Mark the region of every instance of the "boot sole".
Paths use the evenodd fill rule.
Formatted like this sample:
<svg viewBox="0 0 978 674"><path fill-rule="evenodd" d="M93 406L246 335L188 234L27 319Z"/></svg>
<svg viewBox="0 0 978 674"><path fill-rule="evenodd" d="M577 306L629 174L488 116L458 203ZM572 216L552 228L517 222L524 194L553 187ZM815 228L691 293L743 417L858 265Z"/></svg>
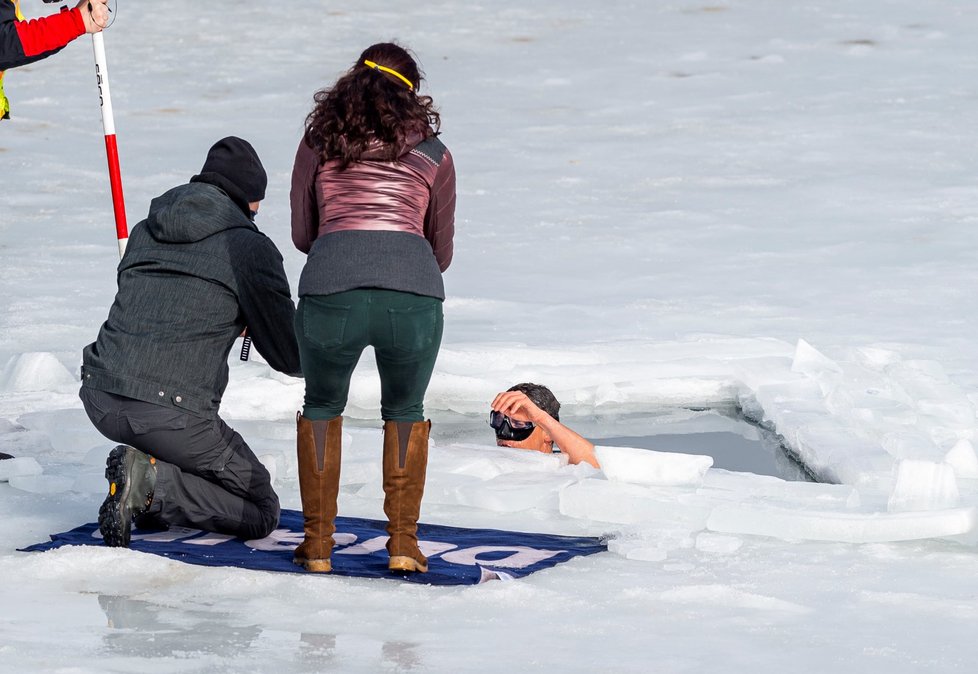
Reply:
<svg viewBox="0 0 978 674"><path fill-rule="evenodd" d="M330 559L320 559L310 560L296 557L292 560L294 564L302 566L309 572L322 573L329 573L332 569Z"/></svg>
<svg viewBox="0 0 978 674"><path fill-rule="evenodd" d="M135 459L135 454L128 451L128 447L120 445L111 451L106 461L105 477L109 483L109 493L99 510L98 522L105 544L110 547L128 547L131 541L132 513L128 503L132 481L131 472Z"/></svg>
<svg viewBox="0 0 978 674"><path fill-rule="evenodd" d="M413 572L424 573L428 571L428 565L425 563L423 564L411 557L405 556L391 556L389 562L388 569L392 571Z"/></svg>

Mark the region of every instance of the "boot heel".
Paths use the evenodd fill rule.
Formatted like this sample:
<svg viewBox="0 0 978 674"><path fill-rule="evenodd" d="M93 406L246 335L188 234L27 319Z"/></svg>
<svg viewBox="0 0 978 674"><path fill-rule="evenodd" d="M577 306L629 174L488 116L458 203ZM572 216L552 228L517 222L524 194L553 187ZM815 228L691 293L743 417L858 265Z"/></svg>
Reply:
<svg viewBox="0 0 978 674"><path fill-rule="evenodd" d="M329 573L332 569L330 559L301 560L295 559L294 563L301 565L307 570L305 571L320 573Z"/></svg>
<svg viewBox="0 0 978 674"><path fill-rule="evenodd" d="M428 567L426 563L422 563L409 556L392 556L389 560L388 568L393 571L414 572L424 573L428 571Z"/></svg>

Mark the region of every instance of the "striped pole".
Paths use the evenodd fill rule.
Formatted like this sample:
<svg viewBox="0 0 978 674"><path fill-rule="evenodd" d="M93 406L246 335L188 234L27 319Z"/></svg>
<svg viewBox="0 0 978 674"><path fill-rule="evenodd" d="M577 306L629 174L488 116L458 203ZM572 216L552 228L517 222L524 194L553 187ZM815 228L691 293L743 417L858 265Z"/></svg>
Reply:
<svg viewBox="0 0 978 674"><path fill-rule="evenodd" d="M124 254L128 237L128 233L115 128L108 77L108 72L103 35L100 31L93 34L93 42L97 80L99 89L101 113L103 124L112 198L120 257Z"/></svg>

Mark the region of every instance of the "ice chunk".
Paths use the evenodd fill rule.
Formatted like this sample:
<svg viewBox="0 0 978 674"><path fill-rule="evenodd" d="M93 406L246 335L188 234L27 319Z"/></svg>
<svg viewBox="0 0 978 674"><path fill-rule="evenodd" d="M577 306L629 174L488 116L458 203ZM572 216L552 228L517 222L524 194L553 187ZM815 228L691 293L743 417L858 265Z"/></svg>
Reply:
<svg viewBox="0 0 978 674"><path fill-rule="evenodd" d="M957 442L947 453L944 460L947 464L951 466L958 477L973 479L978 479L978 457L972 444L969 440L963 439Z"/></svg>
<svg viewBox="0 0 978 674"><path fill-rule="evenodd" d="M783 505L794 504L805 507L815 504L820 508L835 508L842 510L858 506L859 500L858 492L849 485L788 481L771 476L765 476L714 469L709 471L704 478L703 486L696 490L698 494L716 501L731 502L739 502L749 499L770 502L779 502Z"/></svg>
<svg viewBox="0 0 978 674"><path fill-rule="evenodd" d="M467 475L447 473L433 473L429 471L424 493L424 505L441 504L456 505L463 502L460 493L460 488L483 482L480 478Z"/></svg>
<svg viewBox="0 0 978 674"><path fill-rule="evenodd" d="M776 406L788 401L807 401L811 404L821 400L823 395L817 383L806 377L791 381L760 385L755 389L754 394L763 407Z"/></svg>
<svg viewBox="0 0 978 674"><path fill-rule="evenodd" d="M10 485L15 488L27 492L41 494L49 494L65 492L71 489L73 484L73 480L67 477L59 476L52 476L40 474L35 475L17 476L9 478Z"/></svg>
<svg viewBox="0 0 978 674"><path fill-rule="evenodd" d="M940 449L928 435L916 430L908 430L883 434L881 444L885 450L897 459L910 459L940 461L943 455Z"/></svg>
<svg viewBox="0 0 978 674"><path fill-rule="evenodd" d="M786 437L804 465L823 481L856 485L877 479L879 475L890 473L894 459L878 444L860 437L850 430L830 421L805 426L794 431L790 437Z"/></svg>
<svg viewBox="0 0 978 674"><path fill-rule="evenodd" d="M0 375L0 391L11 392L23 392L57 390L78 385L77 381L53 354L45 352L30 352L11 357Z"/></svg>
<svg viewBox="0 0 978 674"><path fill-rule="evenodd" d="M39 463L32 457L14 457L16 458L7 459L0 461L0 482L4 482L9 481L13 478L38 475L42 474L43 470Z"/></svg>
<svg viewBox="0 0 978 674"><path fill-rule="evenodd" d="M842 373L842 368L835 362L823 355L803 339L799 338L791 368L792 372L801 373L815 380L820 386L823 395L831 391L835 386Z"/></svg>
<svg viewBox="0 0 978 674"><path fill-rule="evenodd" d="M501 475L489 480L458 486L459 502L465 505L495 512L516 512L534 508L556 510L558 506L558 490L574 482L573 477L565 477L555 480L549 480L537 473Z"/></svg>
<svg viewBox="0 0 978 674"><path fill-rule="evenodd" d="M566 463L566 456L488 445L480 445L464 443L451 445L451 449L429 456L430 465L441 471L467 475L488 479L508 473L531 471L544 472L554 472Z"/></svg>
<svg viewBox="0 0 978 674"><path fill-rule="evenodd" d="M847 416L865 424L911 425L917 420L917 414L908 402L896 398L904 397L896 394L891 394L871 388L864 389L844 387L840 386L830 393L826 400L826 406L829 412L841 416Z"/></svg>
<svg viewBox="0 0 978 674"><path fill-rule="evenodd" d="M861 347L854 350L855 360L866 368L879 371L900 361L901 357L899 353L893 350L876 347Z"/></svg>
<svg viewBox="0 0 978 674"><path fill-rule="evenodd" d="M580 519L625 524L644 522L659 522L674 526L681 525L692 531L703 529L711 508L705 501L690 493L684 493L674 488L657 488L597 479L586 479L567 486L559 492L559 511L566 516Z"/></svg>
<svg viewBox="0 0 978 674"><path fill-rule="evenodd" d="M382 467L380 458L378 457L369 462L343 462L340 472L340 481L341 485L363 484L373 482L379 483L382 478Z"/></svg>
<svg viewBox="0 0 978 674"><path fill-rule="evenodd" d="M743 540L736 537L706 532L702 532L695 538L695 545L696 549L702 552L717 554L730 554L737 551L743 544Z"/></svg>
<svg viewBox="0 0 978 674"><path fill-rule="evenodd" d="M788 540L816 540L852 543L866 543L925 539L972 533L978 525L978 508L968 508L923 512L883 513L862 514L835 512L803 511L744 504L716 507L707 520L707 528L713 532L766 536Z"/></svg>
<svg viewBox="0 0 978 674"><path fill-rule="evenodd" d="M595 451L599 463L608 480L646 485L697 485L701 483L706 472L713 464L713 458L709 456L666 452L625 447L596 446Z"/></svg>
<svg viewBox="0 0 978 674"><path fill-rule="evenodd" d="M271 483L274 484L278 473L277 456L273 454L263 454L257 457L260 463L265 467L269 474Z"/></svg>
<svg viewBox="0 0 978 674"><path fill-rule="evenodd" d="M84 464L92 466L105 466L107 457L111 450L111 446L107 444L100 444L90 449L85 455L82 461Z"/></svg>
<svg viewBox="0 0 978 674"><path fill-rule="evenodd" d="M954 392L938 399L918 399L917 408L920 414L933 417L946 425L956 427L971 428L975 425L976 419L975 409L971 402L963 395Z"/></svg>
<svg viewBox="0 0 978 674"><path fill-rule="evenodd" d="M903 460L898 464L896 482L888 502L888 510L892 512L905 511L935 510L954 507L958 503L959 495L953 468L949 464L915 460Z"/></svg>

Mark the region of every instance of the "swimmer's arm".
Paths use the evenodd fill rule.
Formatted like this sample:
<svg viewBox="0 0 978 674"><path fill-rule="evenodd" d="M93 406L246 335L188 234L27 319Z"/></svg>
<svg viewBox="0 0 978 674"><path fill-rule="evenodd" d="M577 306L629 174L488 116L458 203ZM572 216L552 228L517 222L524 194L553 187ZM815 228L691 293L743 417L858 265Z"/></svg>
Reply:
<svg viewBox="0 0 978 674"><path fill-rule="evenodd" d="M593 444L565 425L545 414L543 419L539 423L548 433L562 453L567 454L569 463L572 464L587 463L596 468L600 468L595 453Z"/></svg>

